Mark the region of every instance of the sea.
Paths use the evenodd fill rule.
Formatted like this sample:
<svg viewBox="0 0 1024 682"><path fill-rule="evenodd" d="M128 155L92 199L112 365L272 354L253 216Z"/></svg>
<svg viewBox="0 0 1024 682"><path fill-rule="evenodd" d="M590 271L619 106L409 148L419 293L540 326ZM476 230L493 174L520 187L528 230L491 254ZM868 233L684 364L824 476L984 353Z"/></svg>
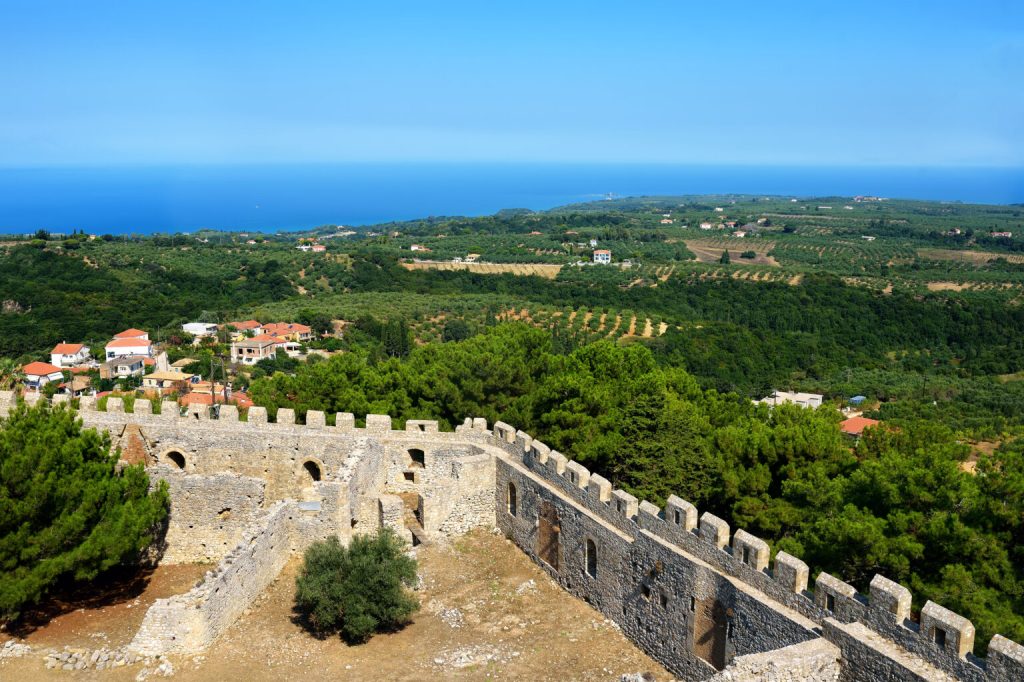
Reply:
<svg viewBox="0 0 1024 682"><path fill-rule="evenodd" d="M1001 204L1024 203L1024 168L988 168L703 166L659 164L364 163L346 164L18 168L0 168L0 232L10 234L36 231L136 234L191 232L202 229L273 232L300 230L327 224L361 226L433 216L474 216L491 214L503 208L547 209L567 204L616 197L652 195L747 194L807 197L870 195L897 198Z"/></svg>

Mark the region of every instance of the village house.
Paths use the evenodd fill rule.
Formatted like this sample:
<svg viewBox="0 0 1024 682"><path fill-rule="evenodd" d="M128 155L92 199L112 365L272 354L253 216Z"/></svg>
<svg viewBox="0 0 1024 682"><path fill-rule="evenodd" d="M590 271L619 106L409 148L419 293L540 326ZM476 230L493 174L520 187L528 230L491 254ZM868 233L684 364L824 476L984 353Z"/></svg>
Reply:
<svg viewBox="0 0 1024 682"><path fill-rule="evenodd" d="M168 370L166 371L157 371L144 376L142 384L145 390L162 394L173 392L184 393L188 390L189 384L196 380L195 375L175 370Z"/></svg>
<svg viewBox="0 0 1024 682"><path fill-rule="evenodd" d="M714 224L710 222L701 222L698 227L702 230L710 230L714 228Z"/></svg>
<svg viewBox="0 0 1024 682"><path fill-rule="evenodd" d="M266 358L272 358L276 356L276 348L281 339L267 334L262 334L254 337L233 342L231 346L231 361L238 364L253 365Z"/></svg>
<svg viewBox="0 0 1024 682"><path fill-rule="evenodd" d="M665 225L673 224L674 222L675 221L670 218L663 218L660 220L660 224Z"/></svg>
<svg viewBox="0 0 1024 682"><path fill-rule="evenodd" d="M845 420L840 423L840 429L843 434L854 439L859 439L865 429L875 427L880 423L879 421L861 416L856 416Z"/></svg>
<svg viewBox="0 0 1024 682"><path fill-rule="evenodd" d="M481 254L471 253L465 257L464 262L470 263L477 262Z"/></svg>
<svg viewBox="0 0 1024 682"><path fill-rule="evenodd" d="M611 251L604 249L598 249L593 251L593 262L597 264L610 264L611 260Z"/></svg>
<svg viewBox="0 0 1024 682"><path fill-rule="evenodd" d="M409 247L411 251L417 251L428 252L432 250L427 247L419 244L413 244Z"/></svg>
<svg viewBox="0 0 1024 682"><path fill-rule="evenodd" d="M87 376L73 376L70 382L65 382L61 384L58 392L69 395L72 397L78 397L89 394L91 387L91 377Z"/></svg>
<svg viewBox="0 0 1024 682"><path fill-rule="evenodd" d="M64 376L60 368L49 363L41 362L32 362L22 367L22 372L24 376L24 385L28 388L33 389L37 391L47 384L55 381L60 382L64 380Z"/></svg>
<svg viewBox="0 0 1024 682"><path fill-rule="evenodd" d="M71 343L63 342L56 345L51 351L51 364L60 368L68 368L77 366L88 363L91 360L89 347L79 343Z"/></svg>
<svg viewBox="0 0 1024 682"><path fill-rule="evenodd" d="M100 377L103 379L119 379L139 376L143 375L148 357L140 356L124 356L113 358L105 362L100 365Z"/></svg>
<svg viewBox="0 0 1024 682"><path fill-rule="evenodd" d="M326 245L318 244L314 244L312 247L312 252L317 253L321 253L326 252L327 248Z"/></svg>
<svg viewBox="0 0 1024 682"><path fill-rule="evenodd" d="M144 356L148 358L152 356L152 344L148 339L135 337L136 338L116 338L105 345L105 356L108 360L113 358L131 356Z"/></svg>
<svg viewBox="0 0 1024 682"><path fill-rule="evenodd" d="M996 231L991 233L991 236L995 238L1012 238L1013 233L1009 231Z"/></svg>
<svg viewBox="0 0 1024 682"><path fill-rule="evenodd" d="M773 406L789 403L802 407L809 408L815 408L820 407L823 403L823 395L808 393L783 391L775 390L771 395L756 402L762 404Z"/></svg>
<svg viewBox="0 0 1024 682"><path fill-rule="evenodd" d="M283 340L292 340L298 342L305 342L313 339L313 333L311 327L297 323L282 323L270 323L263 326L263 333L269 335L277 337Z"/></svg>
<svg viewBox="0 0 1024 682"><path fill-rule="evenodd" d="M251 336L255 336L263 333L263 328L261 323L255 320L251 319L250 320L230 322L221 325L221 329L235 329L231 333L231 341L239 341Z"/></svg>
<svg viewBox="0 0 1024 682"><path fill-rule="evenodd" d="M215 336L218 330L218 325L210 323L193 322L191 323L186 323L182 325L182 330L198 338Z"/></svg>
<svg viewBox="0 0 1024 682"><path fill-rule="evenodd" d="M149 336L148 332L134 328L130 328L112 336L115 339L132 339L149 340Z"/></svg>

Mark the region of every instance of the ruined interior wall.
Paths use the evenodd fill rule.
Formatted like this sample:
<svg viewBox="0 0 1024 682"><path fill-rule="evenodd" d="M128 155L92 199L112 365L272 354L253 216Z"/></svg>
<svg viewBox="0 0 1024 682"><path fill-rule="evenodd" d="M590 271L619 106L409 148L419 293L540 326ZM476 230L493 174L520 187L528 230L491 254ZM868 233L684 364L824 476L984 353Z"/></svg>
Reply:
<svg viewBox="0 0 1024 682"><path fill-rule="evenodd" d="M161 559L162 563L216 563L235 547L248 527L267 512L263 507L265 482L260 479L226 473L210 475L190 475L168 466L157 466L150 469L151 479L167 481L171 502L167 533L165 538L166 548Z"/></svg>
<svg viewBox="0 0 1024 682"><path fill-rule="evenodd" d="M187 593L158 601L148 610L142 625L129 646L131 650L146 655L195 652L206 648L239 616L279 573L291 554L295 515L300 513L293 503L280 502L246 532L240 542L201 583Z"/></svg>

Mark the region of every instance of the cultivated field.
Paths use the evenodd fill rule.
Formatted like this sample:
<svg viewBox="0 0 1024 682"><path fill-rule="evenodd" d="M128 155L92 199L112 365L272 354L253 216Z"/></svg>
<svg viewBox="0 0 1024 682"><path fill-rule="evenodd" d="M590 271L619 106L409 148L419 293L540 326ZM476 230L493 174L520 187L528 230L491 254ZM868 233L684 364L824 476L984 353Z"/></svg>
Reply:
<svg viewBox="0 0 1024 682"><path fill-rule="evenodd" d="M776 267L780 265L772 256L767 255L774 247L774 242L766 242L758 240L733 239L719 238L720 239L684 240L687 249L693 253L699 262L706 263L718 263L724 250L729 250L732 265L766 265ZM755 251L756 257L751 259L739 258L740 254L747 251Z"/></svg>
<svg viewBox="0 0 1024 682"><path fill-rule="evenodd" d="M961 250L931 249L917 249L918 256L927 260L943 260L963 262L976 266L986 265L991 260L1002 258L1011 263L1024 263L1024 255L990 252Z"/></svg>
<svg viewBox="0 0 1024 682"><path fill-rule="evenodd" d="M448 261L418 261L414 262L403 262L402 266L410 270L464 270L480 274L499 274L530 275L553 279L557 276L563 266L558 264L522 264L500 263L456 263Z"/></svg>

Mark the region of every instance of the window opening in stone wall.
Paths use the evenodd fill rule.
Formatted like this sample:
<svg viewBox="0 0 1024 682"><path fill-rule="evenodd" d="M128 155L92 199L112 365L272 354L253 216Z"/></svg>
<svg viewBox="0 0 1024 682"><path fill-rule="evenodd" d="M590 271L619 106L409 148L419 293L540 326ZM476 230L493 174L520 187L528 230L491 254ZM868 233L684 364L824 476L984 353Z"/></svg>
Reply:
<svg viewBox="0 0 1024 682"><path fill-rule="evenodd" d="M515 485L511 481L508 485L507 496L507 510L510 515L517 516L517 491Z"/></svg>
<svg viewBox="0 0 1024 682"><path fill-rule="evenodd" d="M835 612L835 597L830 594L826 594L826 608L828 611Z"/></svg>
<svg viewBox="0 0 1024 682"><path fill-rule="evenodd" d="M541 502L538 523L537 546L536 552L539 558L557 571L559 567L560 543L560 522L556 506L549 502Z"/></svg>
<svg viewBox="0 0 1024 682"><path fill-rule="evenodd" d="M407 451L410 460L407 463L407 468L425 468L425 455L424 450L413 448Z"/></svg>
<svg viewBox="0 0 1024 682"><path fill-rule="evenodd" d="M745 546L744 545L742 552L742 562L745 564L750 564L750 548Z"/></svg>
<svg viewBox="0 0 1024 682"><path fill-rule="evenodd" d="M728 632L728 621L726 611L716 599L699 600L696 605L694 623L694 653L717 669L722 670L726 665L726 647Z"/></svg>
<svg viewBox="0 0 1024 682"><path fill-rule="evenodd" d="M681 514L680 510L676 509L675 511L674 509L674 522L677 526L681 524Z"/></svg>
<svg viewBox="0 0 1024 682"><path fill-rule="evenodd" d="M310 461L306 461L303 465L303 467L312 480L312 481L316 482L321 480L321 470L317 463Z"/></svg>
<svg viewBox="0 0 1024 682"><path fill-rule="evenodd" d="M659 600L660 606L664 609L666 609L668 605L669 599L668 595L661 592Z"/></svg>
<svg viewBox="0 0 1024 682"><path fill-rule="evenodd" d="M935 643L941 647L945 648L946 638L946 632L943 628L935 627L933 633L933 639Z"/></svg>
<svg viewBox="0 0 1024 682"><path fill-rule="evenodd" d="M176 451L172 451L167 454L167 459L175 466L179 469L185 469L186 462L183 454Z"/></svg>
<svg viewBox="0 0 1024 682"><path fill-rule="evenodd" d="M404 480L408 482L415 482L415 473L411 471L404 471L403 476Z"/></svg>
<svg viewBox="0 0 1024 682"><path fill-rule="evenodd" d="M641 594L644 599L649 601L651 596L651 591L650 587L646 584L641 584Z"/></svg>
<svg viewBox="0 0 1024 682"><path fill-rule="evenodd" d="M586 539L586 571L589 576L593 578L597 578L597 550L596 545L592 539Z"/></svg>

